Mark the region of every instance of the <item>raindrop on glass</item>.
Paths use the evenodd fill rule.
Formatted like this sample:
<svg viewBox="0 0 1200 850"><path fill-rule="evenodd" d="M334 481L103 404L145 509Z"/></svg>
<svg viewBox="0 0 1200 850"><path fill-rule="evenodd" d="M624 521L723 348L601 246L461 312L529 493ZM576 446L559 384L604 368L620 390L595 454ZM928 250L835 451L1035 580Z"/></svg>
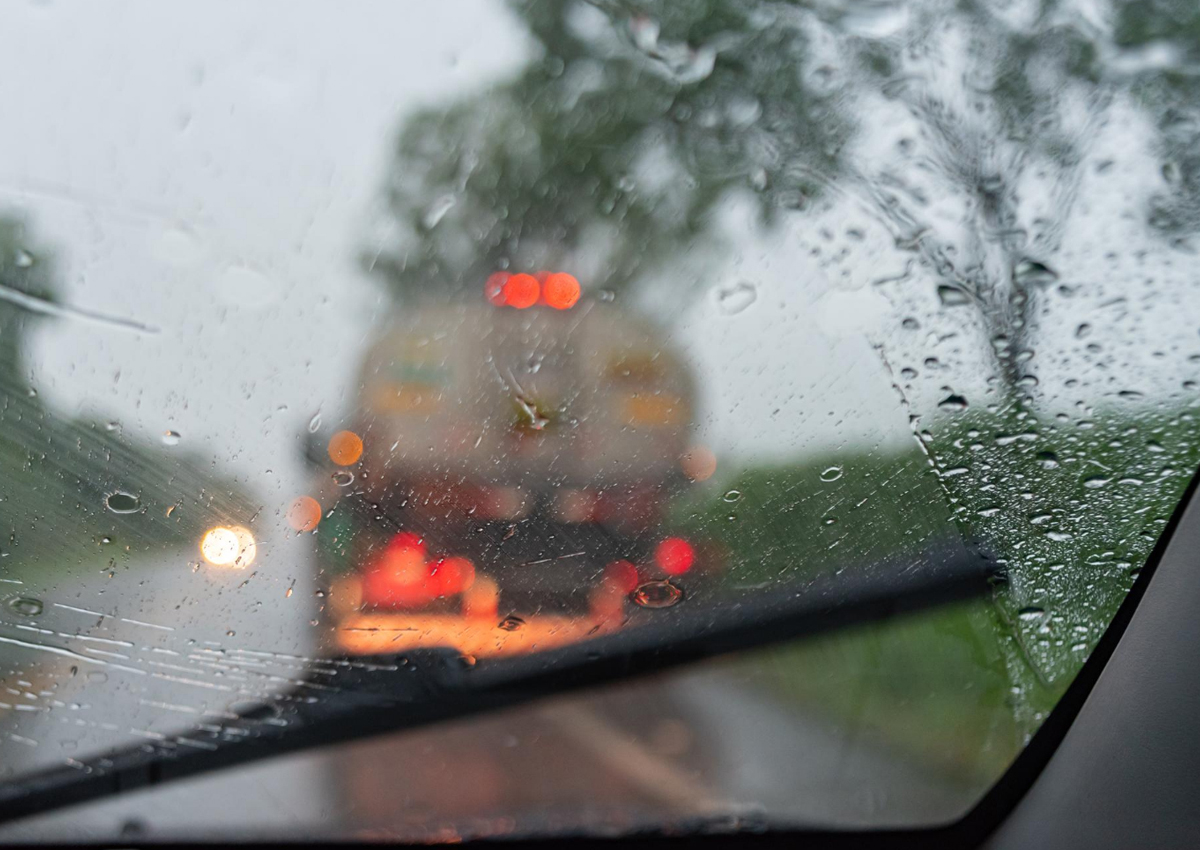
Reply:
<svg viewBox="0 0 1200 850"><path fill-rule="evenodd" d="M29 597L17 597L8 601L8 607L15 612L23 616L31 617L40 615L44 608L43 604L40 600Z"/></svg>
<svg viewBox="0 0 1200 850"><path fill-rule="evenodd" d="M724 315L734 315L742 312L757 300L757 288L749 282L740 282L730 286L718 289L716 295L718 308Z"/></svg>
<svg viewBox="0 0 1200 850"><path fill-rule="evenodd" d="M525 625L525 621L519 617L510 615L506 617L498 623L498 628L509 632L516 631Z"/></svg>
<svg viewBox="0 0 1200 850"><path fill-rule="evenodd" d="M630 597L633 602L640 607L652 609L668 608L680 602L684 595L682 589L667 580L657 580L643 583L634 590Z"/></svg>
<svg viewBox="0 0 1200 850"><path fill-rule="evenodd" d="M1024 258L1014 267L1013 276L1014 282L1021 286L1033 286L1050 284L1058 279L1058 274L1045 264L1029 258Z"/></svg>
<svg viewBox="0 0 1200 850"><path fill-rule="evenodd" d="M960 288L955 286L945 285L939 285L937 289L938 298L942 305L947 307L962 306L970 303L970 298L967 292Z"/></svg>
<svg viewBox="0 0 1200 850"><path fill-rule="evenodd" d="M138 512L141 508L140 500L138 496L122 491L117 491L109 494L106 498L106 506L111 512L119 514L130 514Z"/></svg>
<svg viewBox="0 0 1200 850"><path fill-rule="evenodd" d="M443 195L433 201L426 209L422 217L422 226L427 230L433 229L456 204L456 198L452 195Z"/></svg>
<svg viewBox="0 0 1200 850"><path fill-rule="evenodd" d="M820 475L820 479L826 483L835 481L842 477L844 471L841 466L832 466L825 469Z"/></svg>
<svg viewBox="0 0 1200 850"><path fill-rule="evenodd" d="M161 439L162 443L167 446L174 446L179 444L181 437L178 432L172 430L168 430L163 433Z"/></svg>

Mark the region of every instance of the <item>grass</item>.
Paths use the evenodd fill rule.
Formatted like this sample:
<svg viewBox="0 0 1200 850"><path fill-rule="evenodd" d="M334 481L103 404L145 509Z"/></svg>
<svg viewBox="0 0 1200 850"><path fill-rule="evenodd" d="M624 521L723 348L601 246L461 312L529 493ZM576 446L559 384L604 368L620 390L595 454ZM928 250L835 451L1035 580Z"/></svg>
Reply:
<svg viewBox="0 0 1200 850"><path fill-rule="evenodd" d="M914 553L950 534L981 542L1007 566L1011 580L991 600L952 607L825 636L759 656L775 694L959 778L987 783L996 777L1034 731L1082 665L1128 591L1200 459L1195 420L1189 409L1173 411L1108 409L1083 422L1043 421L1031 415L1001 416L984 410L944 417L924 439L930 452L840 451L783 464L743 468L714 490L679 506L678 521L697 537L714 540L728 555L727 581L738 586L797 580L902 553Z"/></svg>

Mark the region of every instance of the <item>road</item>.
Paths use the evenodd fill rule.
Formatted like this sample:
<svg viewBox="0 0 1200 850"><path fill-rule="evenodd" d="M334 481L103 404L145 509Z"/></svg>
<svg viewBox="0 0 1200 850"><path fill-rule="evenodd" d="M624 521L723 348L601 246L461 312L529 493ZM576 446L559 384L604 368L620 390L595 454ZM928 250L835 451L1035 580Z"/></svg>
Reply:
<svg viewBox="0 0 1200 850"><path fill-rule="evenodd" d="M584 829L611 832L667 823L754 824L764 818L845 826L914 823L953 816L977 791L933 774L863 737L851 722L836 726L770 697L755 662L714 661L689 670L313 753L302 754L29 820L0 829L0 841L94 839L134 833L157 837L246 835L248 831L300 836L349 835L412 839ZM19 592L43 600L43 612L32 619L5 615L0 631L8 694L0 744L4 768L12 774L86 756L113 744L156 740L211 713L297 682L319 642L313 619L320 603L302 575L272 574L266 559L239 574L192 571L190 550L157 557L154 570L134 563L121 581L94 574L73 584L70 593L29 580ZM289 543L276 544L283 563Z"/></svg>

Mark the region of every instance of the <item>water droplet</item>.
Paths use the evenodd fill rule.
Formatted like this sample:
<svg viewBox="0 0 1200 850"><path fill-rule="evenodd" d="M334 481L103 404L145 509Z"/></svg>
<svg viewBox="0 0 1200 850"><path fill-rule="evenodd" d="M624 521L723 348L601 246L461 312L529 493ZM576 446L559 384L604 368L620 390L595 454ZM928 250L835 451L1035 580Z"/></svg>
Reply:
<svg viewBox="0 0 1200 850"><path fill-rule="evenodd" d="M729 503L738 502L742 497L742 493L738 490L732 489L723 494L723 500Z"/></svg>
<svg viewBox="0 0 1200 850"><path fill-rule="evenodd" d="M355 477L354 473L348 470L340 470L333 473L332 478L336 485L340 487L347 487L355 481Z"/></svg>
<svg viewBox="0 0 1200 850"><path fill-rule="evenodd" d="M122 491L116 491L106 496L106 505L108 509L114 513L121 514L130 514L138 512L141 508L139 497L133 494Z"/></svg>
<svg viewBox="0 0 1200 850"><path fill-rule="evenodd" d="M1083 323L1077 326L1075 334L1076 338L1083 339L1090 335L1092 327L1089 323Z"/></svg>
<svg viewBox="0 0 1200 850"><path fill-rule="evenodd" d="M517 631L525 625L525 621L521 618L516 616L511 615L506 617L498 623L498 628L510 632Z"/></svg>
<svg viewBox="0 0 1200 850"><path fill-rule="evenodd" d="M311 417L311 418L308 424L308 433L316 433L321 426L322 418L319 411Z"/></svg>
<svg viewBox="0 0 1200 850"><path fill-rule="evenodd" d="M1110 483L1111 478L1099 475L1094 475L1083 479L1083 487L1090 489L1098 489L1103 487Z"/></svg>
<svg viewBox="0 0 1200 850"><path fill-rule="evenodd" d="M635 589L630 598L638 606L650 609L658 609L670 607L680 602L684 596L683 590L668 580L657 580L643 583Z"/></svg>
<svg viewBox="0 0 1200 850"><path fill-rule="evenodd" d="M1018 618L1023 621L1038 621L1044 616L1045 612L1044 608L1036 606L1025 606L1018 613Z"/></svg>
<svg viewBox="0 0 1200 850"><path fill-rule="evenodd" d="M716 297L719 310L726 315L735 315L745 310L757 300L757 288L749 282L740 282L730 286L718 289Z"/></svg>
<svg viewBox="0 0 1200 850"><path fill-rule="evenodd" d="M837 480L842 477L844 471L841 466L831 466L824 470L820 475L820 480L827 483Z"/></svg>
<svg viewBox="0 0 1200 850"><path fill-rule="evenodd" d="M969 304L971 299L968 293L960 287L942 284L937 287L937 294L940 301L943 306L950 307L961 306Z"/></svg>
<svg viewBox="0 0 1200 850"><path fill-rule="evenodd" d="M943 399L939 404L939 408L949 411L959 412L967 409L968 403L964 396L952 394Z"/></svg>
<svg viewBox="0 0 1200 850"><path fill-rule="evenodd" d="M910 367L905 367L900 370L900 375L902 379L910 381L918 377L918 372L914 369Z"/></svg>
<svg viewBox="0 0 1200 850"><path fill-rule="evenodd" d="M32 617L40 615L43 610L43 604L40 600L30 597L17 597L8 601L8 607L15 612L23 616Z"/></svg>
<svg viewBox="0 0 1200 850"><path fill-rule="evenodd" d="M452 195L447 194L436 198L426 209L422 217L421 223L425 230L432 230L456 204L456 198Z"/></svg>
<svg viewBox="0 0 1200 850"><path fill-rule="evenodd" d="M87 680L96 683L102 683L108 680L107 674L101 671L91 671L86 676Z"/></svg>
<svg viewBox="0 0 1200 850"><path fill-rule="evenodd" d="M173 446L178 445L181 439L181 435L177 432L172 430L168 430L163 433L161 439L162 443L167 446Z"/></svg>
<svg viewBox="0 0 1200 850"><path fill-rule="evenodd" d="M1057 280L1059 276L1054 270L1042 263L1027 257L1018 262L1013 271L1013 281L1020 286L1036 286L1049 284Z"/></svg>
<svg viewBox="0 0 1200 850"><path fill-rule="evenodd" d="M120 423L116 421L109 421L104 426L106 431L112 433L119 432L121 428Z"/></svg>
<svg viewBox="0 0 1200 850"><path fill-rule="evenodd" d="M1036 456L1038 462L1041 467L1045 469L1053 469L1059 467L1059 460L1056 454L1051 451L1039 451Z"/></svg>
<svg viewBox="0 0 1200 850"><path fill-rule="evenodd" d="M236 632L233 630L227 630L226 635L230 637L236 636Z"/></svg>
<svg viewBox="0 0 1200 850"><path fill-rule="evenodd" d="M28 252L22 249L19 249L16 255L15 261L17 268L30 268L34 263L34 257Z"/></svg>
<svg viewBox="0 0 1200 850"><path fill-rule="evenodd" d="M292 596L293 592L293 587L288 587L285 592L285 598L289 598Z"/></svg>

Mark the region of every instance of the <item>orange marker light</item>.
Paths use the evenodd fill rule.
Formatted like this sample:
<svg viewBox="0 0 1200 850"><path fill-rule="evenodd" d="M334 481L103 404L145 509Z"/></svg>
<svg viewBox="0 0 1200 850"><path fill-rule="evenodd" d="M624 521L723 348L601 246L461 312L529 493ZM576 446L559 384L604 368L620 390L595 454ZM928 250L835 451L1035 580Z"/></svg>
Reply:
<svg viewBox="0 0 1200 850"><path fill-rule="evenodd" d="M518 309L524 309L532 306L537 302L540 292L540 287L536 278L531 275L522 273L510 276L503 285L504 303Z"/></svg>
<svg viewBox="0 0 1200 850"><path fill-rule="evenodd" d="M692 481L701 482L711 478L716 471L717 461L715 454L705 446L697 444L689 448L681 457L680 464L685 475Z"/></svg>
<svg viewBox="0 0 1200 850"><path fill-rule="evenodd" d="M546 303L555 309L562 310L570 309L578 302L581 292L580 284L572 275L565 273L550 274L544 281L542 295Z"/></svg>
<svg viewBox="0 0 1200 850"><path fill-rule="evenodd" d="M484 290L485 296L491 304L502 307L505 303L505 284L511 276L508 272L499 271L490 275L487 279L484 285Z"/></svg>
<svg viewBox="0 0 1200 850"><path fill-rule="evenodd" d="M315 529L321 520L321 505L313 498L309 496L300 496L291 503L287 513L287 522L292 529L298 532L306 532Z"/></svg>
<svg viewBox="0 0 1200 850"><path fill-rule="evenodd" d="M682 538L671 537L664 540L656 547L654 556L657 563L662 570L669 575L676 576L687 572L693 566L695 559L694 547Z"/></svg>
<svg viewBox="0 0 1200 850"><path fill-rule="evenodd" d="M345 466L353 465L361 458L363 451L363 441L358 435L351 431L343 430L333 435L328 444L328 452L332 461L338 465Z"/></svg>

